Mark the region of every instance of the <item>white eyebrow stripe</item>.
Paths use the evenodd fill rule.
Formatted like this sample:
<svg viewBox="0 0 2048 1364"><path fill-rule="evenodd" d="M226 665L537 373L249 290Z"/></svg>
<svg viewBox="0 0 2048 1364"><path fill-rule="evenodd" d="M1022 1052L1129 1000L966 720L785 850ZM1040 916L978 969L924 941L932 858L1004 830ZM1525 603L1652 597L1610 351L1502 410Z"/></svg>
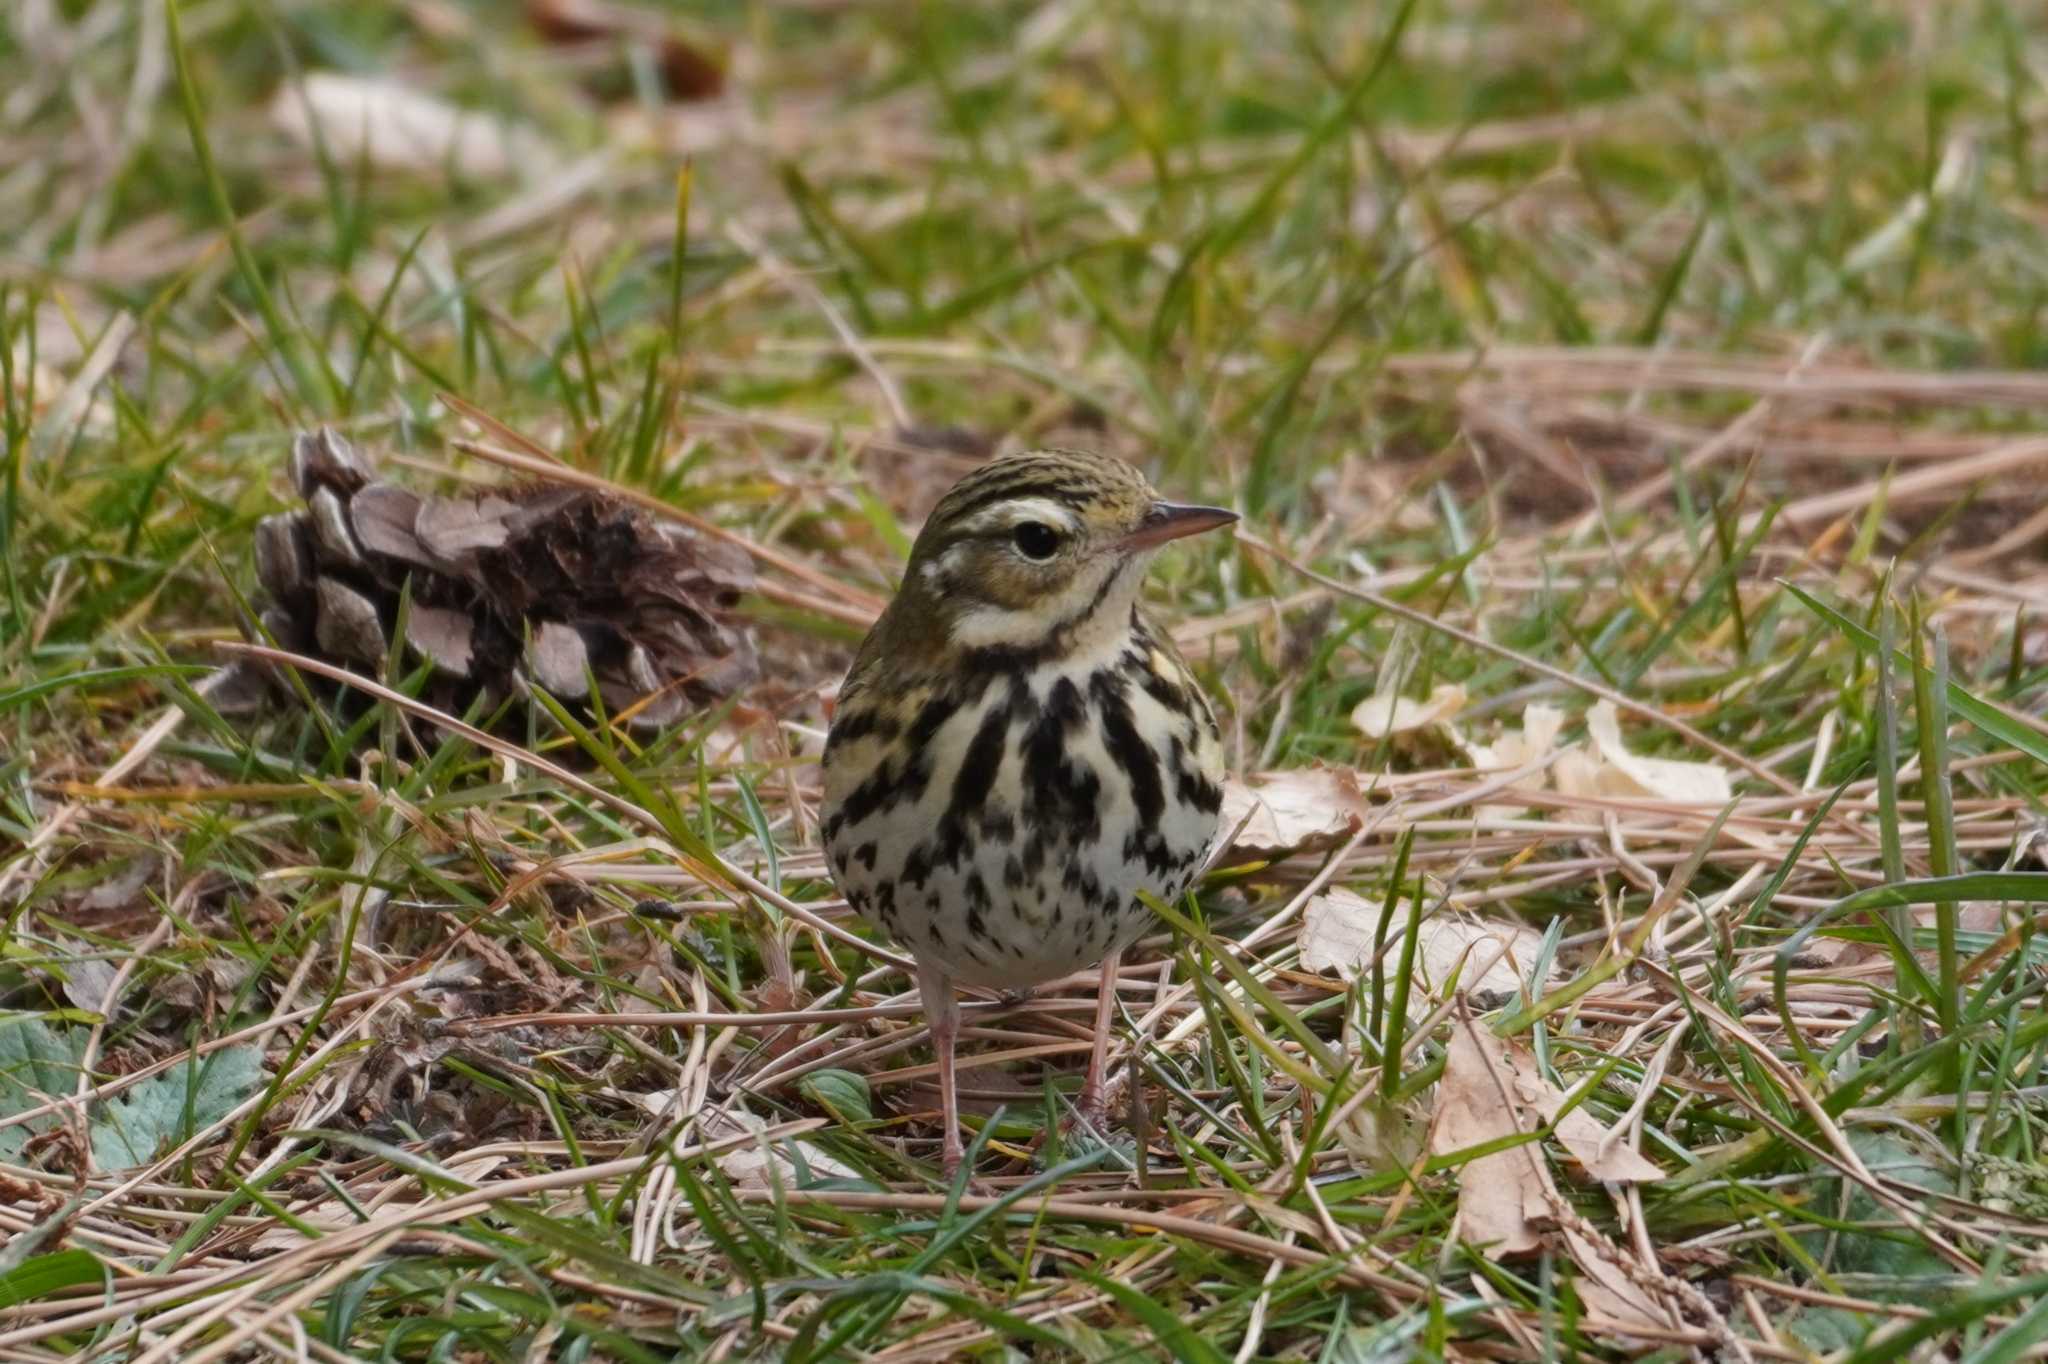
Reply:
<svg viewBox="0 0 2048 1364"><path fill-rule="evenodd" d="M977 534L1005 530L1028 521L1040 521L1071 534L1080 528L1080 521L1075 511L1064 503L1048 498L1020 497L999 502L978 513L964 525L968 532Z"/></svg>

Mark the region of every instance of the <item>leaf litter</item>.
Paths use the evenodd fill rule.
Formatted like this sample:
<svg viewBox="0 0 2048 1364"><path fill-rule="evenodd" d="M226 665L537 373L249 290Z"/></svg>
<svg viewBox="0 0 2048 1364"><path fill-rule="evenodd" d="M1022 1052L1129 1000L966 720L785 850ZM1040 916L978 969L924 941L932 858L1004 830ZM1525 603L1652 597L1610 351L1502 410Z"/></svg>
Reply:
<svg viewBox="0 0 2048 1364"><path fill-rule="evenodd" d="M1503 1002L1542 994L1556 973L1535 982L1529 978L1538 960L1543 936L1525 925L1451 914L1425 918L1418 927L1416 981L1423 989L1409 998L1410 1020L1420 1020L1455 990L1479 999ZM1305 907L1297 940L1305 970L1336 974L1349 982L1370 973L1376 959L1389 974L1400 959L1407 927L1404 913L1386 914L1384 902L1369 900L1341 886L1315 896Z"/></svg>
<svg viewBox="0 0 2048 1364"><path fill-rule="evenodd" d="M344 169L363 164L378 171L470 178L544 175L557 158L538 131L515 123L498 113L464 108L391 79L316 70L280 88L269 110L275 126L309 152L320 150Z"/></svg>
<svg viewBox="0 0 2048 1364"><path fill-rule="evenodd" d="M1540 1141L1526 1141L1476 1157L1459 1167L1457 1237L1490 1259L1530 1254L1558 1239L1584 1274L1577 1289L1588 1307L1619 1324L1664 1328L1672 1324L1653 1297L1639 1285L1622 1249L1572 1215L1552 1176ZM1532 1136L1553 1120L1566 1098L1542 1077L1532 1055L1503 1043L1466 1010L1455 1014L1428 1147L1433 1155L1446 1156L1505 1139ZM1590 1157L1588 1167L1604 1178L1635 1181L1663 1176L1579 1109L1565 1119L1579 1118L1567 1148Z"/></svg>

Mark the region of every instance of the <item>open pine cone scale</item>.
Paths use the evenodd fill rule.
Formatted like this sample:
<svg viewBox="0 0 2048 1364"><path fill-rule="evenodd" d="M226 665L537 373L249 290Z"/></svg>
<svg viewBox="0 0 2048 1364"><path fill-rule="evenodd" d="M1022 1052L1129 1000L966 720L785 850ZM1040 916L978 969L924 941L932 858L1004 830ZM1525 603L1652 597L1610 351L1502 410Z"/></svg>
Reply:
<svg viewBox="0 0 2048 1364"><path fill-rule="evenodd" d="M411 585L405 644L434 665L437 701L465 703L479 694L493 700L535 684L564 699L587 699L592 677L606 706L644 726L662 726L748 687L760 674L754 640L734 611L753 581L752 560L743 550L593 490L536 484L465 496L427 496L378 479L366 459L340 434L325 428L295 438L289 470L305 507L263 519L255 534L256 573L269 600L262 623L281 644L357 668L375 667L388 656L402 593Z"/></svg>

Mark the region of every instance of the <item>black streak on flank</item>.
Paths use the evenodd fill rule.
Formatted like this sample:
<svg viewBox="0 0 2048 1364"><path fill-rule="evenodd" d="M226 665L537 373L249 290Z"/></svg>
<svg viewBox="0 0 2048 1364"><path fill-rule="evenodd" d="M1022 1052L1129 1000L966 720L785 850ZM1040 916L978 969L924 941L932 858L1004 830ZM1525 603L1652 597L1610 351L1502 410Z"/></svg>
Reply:
<svg viewBox="0 0 2048 1364"><path fill-rule="evenodd" d="M840 709L828 734L827 750L872 736L886 742L895 738L900 731L900 726L895 719L880 708L872 707L849 708Z"/></svg>
<svg viewBox="0 0 2048 1364"><path fill-rule="evenodd" d="M1220 811L1223 793L1221 787L1206 774L1188 766L1186 743L1178 736L1173 736L1170 760L1177 800L1212 816Z"/></svg>
<svg viewBox="0 0 2048 1364"><path fill-rule="evenodd" d="M1139 678L1142 689L1170 715L1182 715L1189 710L1188 699L1180 686L1155 671L1147 662L1133 670Z"/></svg>
<svg viewBox="0 0 2048 1364"><path fill-rule="evenodd" d="M959 824L964 837L964 826L969 817L983 809L994 786L1004 757L1005 743L1011 720L1011 703L1007 700L989 708L960 762L943 820L947 824Z"/></svg>
<svg viewBox="0 0 2048 1364"><path fill-rule="evenodd" d="M885 758L850 792L838 811L828 820L824 832L827 839L836 837L841 828L855 828L899 799L900 784L896 778L893 761Z"/></svg>
<svg viewBox="0 0 2048 1364"><path fill-rule="evenodd" d="M835 817L842 820L846 828L856 828L871 817L904 802L915 802L921 798L931 775L931 747L940 729L959 709L965 697L941 691L925 700L903 741L905 757L900 765L886 756L849 794Z"/></svg>

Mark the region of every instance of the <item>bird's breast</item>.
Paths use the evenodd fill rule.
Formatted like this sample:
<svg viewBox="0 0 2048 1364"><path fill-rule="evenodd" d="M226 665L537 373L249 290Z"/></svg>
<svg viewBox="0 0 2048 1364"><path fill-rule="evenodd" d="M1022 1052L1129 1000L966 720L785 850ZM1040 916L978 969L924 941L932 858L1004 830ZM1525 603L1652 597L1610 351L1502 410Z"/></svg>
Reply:
<svg viewBox="0 0 2048 1364"><path fill-rule="evenodd" d="M837 717L825 764L824 841L834 875L853 907L921 957L938 960L959 981L1004 986L1031 984L1082 968L1136 936L1150 919L1135 898L1140 890L1167 897L1181 894L1198 870L1217 831L1222 756L1213 717L1185 668L1146 632L1135 632L1115 649L1016 670L989 669L879 698Z"/></svg>

